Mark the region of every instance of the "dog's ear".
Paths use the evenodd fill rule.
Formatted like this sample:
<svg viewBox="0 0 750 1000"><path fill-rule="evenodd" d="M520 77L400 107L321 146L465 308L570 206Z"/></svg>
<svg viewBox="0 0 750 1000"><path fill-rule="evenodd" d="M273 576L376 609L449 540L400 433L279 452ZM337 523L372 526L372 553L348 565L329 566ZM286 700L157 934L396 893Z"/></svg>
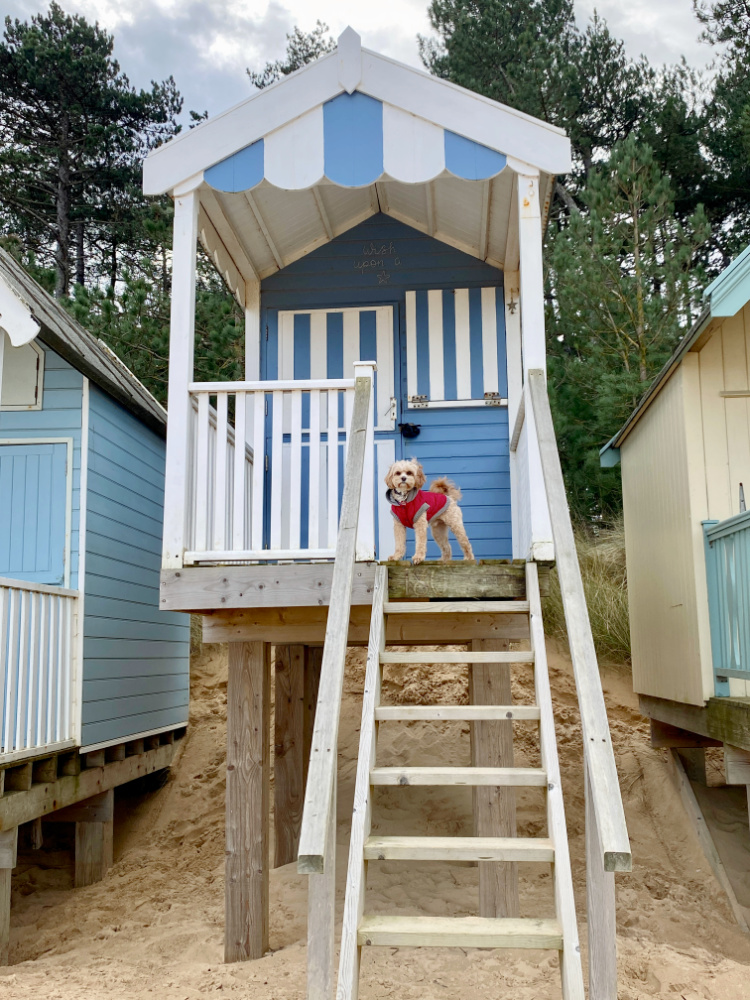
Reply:
<svg viewBox="0 0 750 1000"><path fill-rule="evenodd" d="M395 485L393 477L394 473L395 465L391 465L389 469L384 478L385 483L389 489L395 489Z"/></svg>
<svg viewBox="0 0 750 1000"><path fill-rule="evenodd" d="M426 479L422 465L417 460L412 460L415 466L415 484L418 490L425 485Z"/></svg>

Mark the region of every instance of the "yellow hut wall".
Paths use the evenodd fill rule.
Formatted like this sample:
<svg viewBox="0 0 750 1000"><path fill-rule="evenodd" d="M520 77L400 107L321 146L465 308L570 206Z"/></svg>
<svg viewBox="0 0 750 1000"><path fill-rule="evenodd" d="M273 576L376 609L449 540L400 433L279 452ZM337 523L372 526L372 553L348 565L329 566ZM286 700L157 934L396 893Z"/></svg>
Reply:
<svg viewBox="0 0 750 1000"><path fill-rule="evenodd" d="M699 705L714 693L707 600L702 520L721 520L739 513L740 482L750 505L750 303L740 313L714 324L711 330L684 359L621 445L626 541L629 587L634 689L642 694ZM750 695L743 680L730 681L732 695Z"/></svg>

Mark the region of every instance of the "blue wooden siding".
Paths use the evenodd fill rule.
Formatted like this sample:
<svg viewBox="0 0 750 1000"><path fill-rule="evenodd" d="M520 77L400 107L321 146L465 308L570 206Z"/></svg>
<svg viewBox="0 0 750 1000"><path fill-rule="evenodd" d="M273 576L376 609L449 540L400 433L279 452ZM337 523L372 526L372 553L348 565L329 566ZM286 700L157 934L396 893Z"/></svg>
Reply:
<svg viewBox="0 0 750 1000"><path fill-rule="evenodd" d="M0 411L0 440L69 438L73 440L73 474L71 530L71 560L70 587L75 590L78 586L81 443L83 376L64 360L40 342L45 352L45 361L42 404L41 410L9 411ZM54 499L64 513L66 501L65 490Z"/></svg>
<svg viewBox="0 0 750 1000"><path fill-rule="evenodd" d="M329 308L386 304L395 305L399 328L396 355L396 374L400 392L399 421L421 424L420 437L404 441L404 453L422 460L428 476L446 475L456 480L465 495L462 504L467 530L478 558L510 558L511 549L510 483L507 410L499 407L405 409L407 386L405 292L435 289L496 287L498 304L502 302L502 272L382 214L373 217L262 282L262 321L266 336L262 343L261 370L263 378L276 377L278 352L277 310ZM437 546L430 539L427 558L439 557ZM449 363L446 368L446 383L455 378ZM379 483L378 503L383 503L384 484ZM499 356L504 357L504 343L499 346ZM480 347L471 354L481 358ZM454 554L461 554L454 542ZM499 306L498 319L504 315Z"/></svg>
<svg viewBox="0 0 750 1000"><path fill-rule="evenodd" d="M84 641L82 746L125 738L141 732L185 724L188 716L189 684L189 616L159 611L159 577L161 562L165 447L163 440L92 384L90 394Z"/></svg>

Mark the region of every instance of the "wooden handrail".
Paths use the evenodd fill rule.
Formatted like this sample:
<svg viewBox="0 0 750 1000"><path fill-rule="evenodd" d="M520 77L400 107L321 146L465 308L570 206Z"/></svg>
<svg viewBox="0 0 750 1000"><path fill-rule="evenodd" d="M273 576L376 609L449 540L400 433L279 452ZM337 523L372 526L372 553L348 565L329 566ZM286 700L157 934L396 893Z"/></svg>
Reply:
<svg viewBox="0 0 750 1000"><path fill-rule="evenodd" d="M281 391L300 391L350 389L355 387L355 379L335 379L303 380L305 379L259 381L195 382L189 384L188 388L189 394L208 393L214 396L218 393L266 392Z"/></svg>
<svg viewBox="0 0 750 1000"><path fill-rule="evenodd" d="M358 376L355 380L355 395L349 440L341 509L318 697L311 746L311 751L302 820L298 858L298 872L311 875L324 873L329 855L330 817L335 797L338 733L351 602L351 596L365 455L371 408L372 378Z"/></svg>
<svg viewBox="0 0 750 1000"><path fill-rule="evenodd" d="M586 768L591 791L591 806L596 825L604 870L608 872L632 870L632 858L604 699L577 554L544 374L540 368L528 371L527 387L534 416L553 534L556 561L582 724Z"/></svg>

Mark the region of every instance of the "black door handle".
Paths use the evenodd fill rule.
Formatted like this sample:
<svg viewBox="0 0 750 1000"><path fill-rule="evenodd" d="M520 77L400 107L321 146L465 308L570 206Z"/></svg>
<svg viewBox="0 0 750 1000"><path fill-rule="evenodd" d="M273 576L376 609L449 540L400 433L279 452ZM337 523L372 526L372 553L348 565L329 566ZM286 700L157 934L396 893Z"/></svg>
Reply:
<svg viewBox="0 0 750 1000"><path fill-rule="evenodd" d="M402 423L398 425L403 437L410 439L418 437L421 429L421 425L413 423Z"/></svg>

